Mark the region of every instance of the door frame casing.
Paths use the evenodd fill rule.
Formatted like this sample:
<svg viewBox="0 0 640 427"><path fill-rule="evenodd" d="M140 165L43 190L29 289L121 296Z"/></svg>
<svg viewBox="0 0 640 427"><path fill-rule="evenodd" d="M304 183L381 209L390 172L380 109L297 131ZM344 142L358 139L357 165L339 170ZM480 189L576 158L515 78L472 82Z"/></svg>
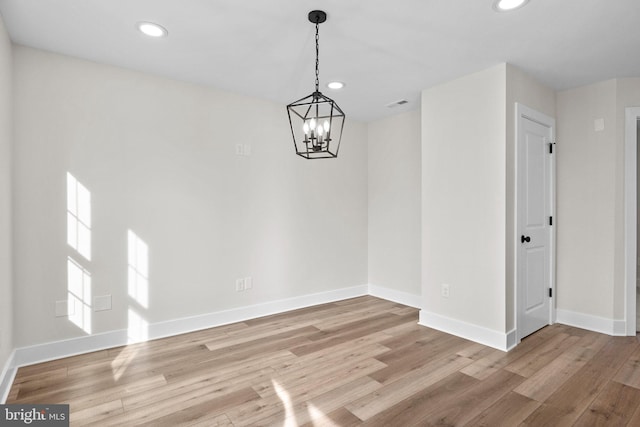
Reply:
<svg viewBox="0 0 640 427"><path fill-rule="evenodd" d="M519 140L522 127L521 119L528 119L551 128L551 141L554 145L553 155L549 155L549 192L550 214L553 218L553 224L550 228L548 255L549 271L549 285L552 293L549 306L549 325L556 322L556 230L557 226L556 207L556 152L555 148L556 142L556 124L555 119L520 103L515 102L515 187L514 213L515 217L513 237L517 238L520 234L518 193L519 189L518 171L519 157ZM522 331L519 327L522 323L521 318L522 314L520 300L521 294L519 277L520 271L520 246L517 242L514 246L514 305L516 336L516 344L522 340Z"/></svg>
<svg viewBox="0 0 640 427"><path fill-rule="evenodd" d="M625 336L636 336L636 300L637 250L637 161L638 140L637 123L640 118L640 107L626 107L625 112L625 143L624 176L624 249L625 275Z"/></svg>

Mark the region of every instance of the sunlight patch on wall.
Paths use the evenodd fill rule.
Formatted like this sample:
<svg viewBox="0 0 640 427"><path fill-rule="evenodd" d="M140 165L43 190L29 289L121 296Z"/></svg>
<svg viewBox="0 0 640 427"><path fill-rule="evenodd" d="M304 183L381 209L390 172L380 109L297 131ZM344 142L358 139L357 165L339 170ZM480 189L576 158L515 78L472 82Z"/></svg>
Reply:
<svg viewBox="0 0 640 427"><path fill-rule="evenodd" d="M146 309L148 308L148 291L149 293L148 270L149 258L148 245L132 231L128 229L128 294L132 299Z"/></svg>
<svg viewBox="0 0 640 427"><path fill-rule="evenodd" d="M128 343L133 343L147 341L148 339L148 322L138 313L134 309L129 308L128 313Z"/></svg>
<svg viewBox="0 0 640 427"><path fill-rule="evenodd" d="M92 334L92 297L91 274L85 265L91 260L91 193L71 173L67 172L67 243L78 254L83 258L68 256L67 261L67 285L68 319L88 334Z"/></svg>
<svg viewBox="0 0 640 427"><path fill-rule="evenodd" d="M81 255L88 260L91 260L91 193L71 174L67 172L67 243Z"/></svg>
<svg viewBox="0 0 640 427"><path fill-rule="evenodd" d="M67 280L69 320L88 334L91 334L91 317L92 313L91 300L91 274L77 262L68 256L67 265Z"/></svg>

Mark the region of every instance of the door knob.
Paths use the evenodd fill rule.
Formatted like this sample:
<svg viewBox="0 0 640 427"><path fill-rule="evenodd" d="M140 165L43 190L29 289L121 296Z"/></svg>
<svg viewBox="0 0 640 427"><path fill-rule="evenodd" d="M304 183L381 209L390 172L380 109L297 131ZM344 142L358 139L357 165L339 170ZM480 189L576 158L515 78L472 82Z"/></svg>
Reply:
<svg viewBox="0 0 640 427"><path fill-rule="evenodd" d="M521 243L530 242L530 236L526 236L522 235L521 238Z"/></svg>

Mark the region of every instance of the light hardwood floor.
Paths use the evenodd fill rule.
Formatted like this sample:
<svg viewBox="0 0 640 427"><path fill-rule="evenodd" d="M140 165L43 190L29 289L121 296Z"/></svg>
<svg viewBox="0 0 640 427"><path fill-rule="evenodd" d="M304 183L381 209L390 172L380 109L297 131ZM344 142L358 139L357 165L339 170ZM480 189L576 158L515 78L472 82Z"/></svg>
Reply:
<svg viewBox="0 0 640 427"><path fill-rule="evenodd" d="M19 368L7 403L70 403L72 425L121 426L174 426L181 425L204 426L488 426L640 426L640 343L636 337L612 337L561 325L547 327L522 341L513 351L506 353L417 325L418 310L372 297L361 297L169 338Z"/></svg>

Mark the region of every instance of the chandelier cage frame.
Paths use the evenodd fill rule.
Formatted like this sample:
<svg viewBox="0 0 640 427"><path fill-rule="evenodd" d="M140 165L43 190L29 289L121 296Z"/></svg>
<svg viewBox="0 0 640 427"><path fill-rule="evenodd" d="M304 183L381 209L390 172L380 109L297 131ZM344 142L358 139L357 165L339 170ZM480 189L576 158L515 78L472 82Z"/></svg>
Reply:
<svg viewBox="0 0 640 427"><path fill-rule="evenodd" d="M286 106L296 154L304 158L309 159L337 158L344 128L345 114L336 102L319 91L319 24L326 21L326 12L316 10L309 12L308 20L316 26L316 36L315 91L308 95Z"/></svg>

